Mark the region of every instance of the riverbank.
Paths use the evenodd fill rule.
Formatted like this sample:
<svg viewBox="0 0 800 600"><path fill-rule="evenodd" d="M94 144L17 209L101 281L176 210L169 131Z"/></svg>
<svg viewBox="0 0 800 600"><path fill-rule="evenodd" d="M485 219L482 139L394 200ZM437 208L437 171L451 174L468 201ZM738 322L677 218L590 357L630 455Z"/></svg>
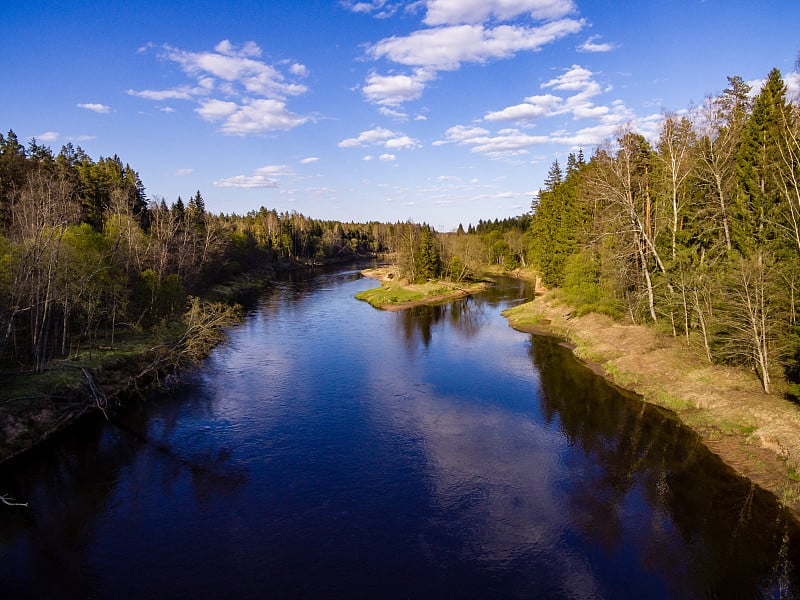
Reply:
<svg viewBox="0 0 800 600"><path fill-rule="evenodd" d="M800 408L776 394L764 394L756 376L741 369L708 364L699 348L687 347L685 339L662 335L648 327L619 323L607 316L594 313L574 317L571 307L559 302L554 292L548 292L531 301L504 312L511 326L525 332L563 337L571 344L577 357L618 386L641 395L645 401L672 411L688 426L698 433L706 445L737 472L772 493L800 519Z"/></svg>
<svg viewBox="0 0 800 600"><path fill-rule="evenodd" d="M183 371L199 363L225 336L225 330L242 319L241 306L209 301L189 297L186 312L150 331L129 331L123 334L118 333L116 342L111 346L106 339L64 359L53 360L43 372L2 373L3 396L0 400L0 463L35 446L89 412L102 412L106 417L123 402L140 396L146 391L179 379Z"/></svg>
<svg viewBox="0 0 800 600"><path fill-rule="evenodd" d="M417 284L411 283L407 280L399 277L396 270L391 267L382 267L362 270L362 274L366 277L378 280L382 286L374 288L356 294L356 298L367 302L372 306L381 310L394 311L402 310L422 305L443 303L468 296L485 290L489 285L485 282L453 282L440 280Z"/></svg>

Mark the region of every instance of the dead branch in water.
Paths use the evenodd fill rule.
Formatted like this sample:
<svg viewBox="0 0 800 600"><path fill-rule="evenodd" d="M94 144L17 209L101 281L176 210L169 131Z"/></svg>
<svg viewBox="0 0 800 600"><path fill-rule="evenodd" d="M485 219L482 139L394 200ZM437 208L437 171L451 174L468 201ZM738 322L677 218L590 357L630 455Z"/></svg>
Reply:
<svg viewBox="0 0 800 600"><path fill-rule="evenodd" d="M0 501L6 505L14 507L15 506L27 507L29 503L22 503L13 501L13 499L8 496L4 495L0 495Z"/></svg>

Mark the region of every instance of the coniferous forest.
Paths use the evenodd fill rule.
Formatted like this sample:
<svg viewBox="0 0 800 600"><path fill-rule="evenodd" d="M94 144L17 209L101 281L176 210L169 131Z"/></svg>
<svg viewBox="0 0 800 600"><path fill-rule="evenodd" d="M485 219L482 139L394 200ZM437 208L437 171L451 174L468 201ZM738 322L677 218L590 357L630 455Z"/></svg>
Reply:
<svg viewBox="0 0 800 600"><path fill-rule="evenodd" d="M565 167L554 161L544 186L534 204L534 215L528 232L529 260L539 268L545 285L562 287L565 297L582 311L601 311L639 323L652 323L701 350L709 362L735 364L754 369L768 393L777 374L788 379L788 393L796 398L800 390L800 332L797 313L800 279L800 106L789 98L780 71L774 69L756 95L740 77L729 77L725 91L681 115L667 113L654 142L629 129L620 130L616 138L596 150L587 162L581 153L569 155Z"/></svg>

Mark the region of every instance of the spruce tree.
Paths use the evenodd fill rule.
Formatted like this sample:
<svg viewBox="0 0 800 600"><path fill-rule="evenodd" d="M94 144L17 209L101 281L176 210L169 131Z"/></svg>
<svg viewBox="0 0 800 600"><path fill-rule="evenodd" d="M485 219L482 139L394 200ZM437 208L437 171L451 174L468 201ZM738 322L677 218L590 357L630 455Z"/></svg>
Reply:
<svg viewBox="0 0 800 600"><path fill-rule="evenodd" d="M786 87L778 69L773 69L753 104L752 112L743 129L741 143L737 154L736 169L739 185L733 231L735 245L742 254L749 257L758 248L766 245L776 237L775 222L781 194L772 175L779 167L781 157L778 143L788 107L786 101Z"/></svg>

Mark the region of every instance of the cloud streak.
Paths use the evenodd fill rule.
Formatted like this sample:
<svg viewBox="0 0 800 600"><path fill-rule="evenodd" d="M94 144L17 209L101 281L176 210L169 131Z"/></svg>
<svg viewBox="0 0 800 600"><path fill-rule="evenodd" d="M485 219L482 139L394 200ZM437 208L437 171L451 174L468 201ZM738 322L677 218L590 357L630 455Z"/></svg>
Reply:
<svg viewBox="0 0 800 600"><path fill-rule="evenodd" d="M105 114L111 112L111 107L100 103L80 103L75 106L80 108L101 114Z"/></svg>

